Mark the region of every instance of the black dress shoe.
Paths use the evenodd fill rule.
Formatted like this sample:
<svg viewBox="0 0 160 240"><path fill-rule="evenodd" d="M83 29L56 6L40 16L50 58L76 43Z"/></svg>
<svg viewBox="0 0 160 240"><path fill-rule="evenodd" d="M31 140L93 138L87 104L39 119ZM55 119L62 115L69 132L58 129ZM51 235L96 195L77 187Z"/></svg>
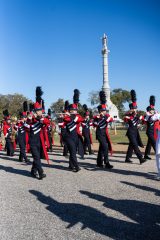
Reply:
<svg viewBox="0 0 160 240"><path fill-rule="evenodd" d="M31 176L34 178L38 178L38 173L34 171L31 171Z"/></svg>
<svg viewBox="0 0 160 240"><path fill-rule="evenodd" d="M72 171L77 172L78 172L82 169L79 167L76 168Z"/></svg>
<svg viewBox="0 0 160 240"><path fill-rule="evenodd" d="M46 177L46 174L43 173L39 175L39 180L41 180Z"/></svg>
<svg viewBox="0 0 160 240"><path fill-rule="evenodd" d="M90 154L88 155L94 155L94 152L92 151L88 153Z"/></svg>
<svg viewBox="0 0 160 240"><path fill-rule="evenodd" d="M139 158L140 164L142 164L147 161L146 159L142 158L140 160Z"/></svg>
<svg viewBox="0 0 160 240"><path fill-rule="evenodd" d="M26 158L25 161L25 163L29 164L30 162L28 158Z"/></svg>
<svg viewBox="0 0 160 240"><path fill-rule="evenodd" d="M63 153L64 158L65 157L68 157L70 155L66 154Z"/></svg>
<svg viewBox="0 0 160 240"><path fill-rule="evenodd" d="M68 169L69 170L73 171L74 169L74 167L69 166Z"/></svg>
<svg viewBox="0 0 160 240"><path fill-rule="evenodd" d="M20 156L19 157L19 161L22 162L23 162L23 158Z"/></svg>
<svg viewBox="0 0 160 240"><path fill-rule="evenodd" d="M103 164L97 164L96 166L100 168L103 168Z"/></svg>
<svg viewBox="0 0 160 240"><path fill-rule="evenodd" d="M133 162L129 159L126 159L125 162L127 163L131 163Z"/></svg>
<svg viewBox="0 0 160 240"><path fill-rule="evenodd" d="M114 168L112 167L114 166L109 163L108 162L105 166L105 168L110 169Z"/></svg>
<svg viewBox="0 0 160 240"><path fill-rule="evenodd" d="M144 159L150 160L153 159L148 156L144 156Z"/></svg>

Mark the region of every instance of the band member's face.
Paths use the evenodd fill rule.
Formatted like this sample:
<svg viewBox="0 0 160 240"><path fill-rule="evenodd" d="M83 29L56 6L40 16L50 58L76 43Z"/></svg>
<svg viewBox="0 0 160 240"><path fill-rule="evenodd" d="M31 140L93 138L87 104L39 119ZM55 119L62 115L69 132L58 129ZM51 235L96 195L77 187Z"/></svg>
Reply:
<svg viewBox="0 0 160 240"><path fill-rule="evenodd" d="M7 123L10 124L11 122L10 118L9 120L8 118Z"/></svg>
<svg viewBox="0 0 160 240"><path fill-rule="evenodd" d="M42 116L42 110L37 110L39 111L36 111L37 116L40 117Z"/></svg>
<svg viewBox="0 0 160 240"><path fill-rule="evenodd" d="M30 119L32 119L32 115L30 114L28 114L27 118Z"/></svg>
<svg viewBox="0 0 160 240"><path fill-rule="evenodd" d="M149 112L153 115L155 112L156 111L152 110Z"/></svg>
<svg viewBox="0 0 160 240"><path fill-rule="evenodd" d="M103 115L107 114L107 111L105 110L103 111L101 111L102 116Z"/></svg>
<svg viewBox="0 0 160 240"><path fill-rule="evenodd" d="M70 113L73 114L77 114L77 110L72 109L71 111L70 109Z"/></svg>
<svg viewBox="0 0 160 240"><path fill-rule="evenodd" d="M136 114L137 113L137 109L131 109L131 111L130 109L131 113Z"/></svg>

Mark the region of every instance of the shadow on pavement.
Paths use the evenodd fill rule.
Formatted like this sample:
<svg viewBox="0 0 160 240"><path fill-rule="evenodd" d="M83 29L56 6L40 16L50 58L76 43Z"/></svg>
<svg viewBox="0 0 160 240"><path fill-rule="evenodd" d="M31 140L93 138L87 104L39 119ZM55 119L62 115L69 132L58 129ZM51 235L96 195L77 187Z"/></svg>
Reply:
<svg viewBox="0 0 160 240"><path fill-rule="evenodd" d="M30 177L31 177L31 175L29 171L20 169L17 169L10 167L0 165L0 170L1 170L11 173L25 176Z"/></svg>
<svg viewBox="0 0 160 240"><path fill-rule="evenodd" d="M155 193L156 196L160 196L160 190L157 190L157 189L146 186L143 186L128 182L124 181L121 181L121 183L131 186L136 187L134 188L140 189L146 191Z"/></svg>
<svg viewBox="0 0 160 240"><path fill-rule="evenodd" d="M11 157L12 156L7 156L5 153L5 156L0 156L0 158L4 160L8 160L21 163L16 157L15 159L16 156L15 155Z"/></svg>
<svg viewBox="0 0 160 240"><path fill-rule="evenodd" d="M117 206L117 201L94 194L94 195L88 192L81 191L81 193L86 195L99 201L104 201L105 206L121 212L137 222L138 223L134 223L123 220L121 220L108 216L96 209L92 207L76 203L65 203L59 202L49 196L46 196L40 192L33 190L29 190L30 193L37 197L37 200L46 205L46 209L55 215L68 224L67 228L71 228L79 223L83 224L81 230L87 228L92 230L98 233L109 237L113 239L120 240L124 239L127 240L150 240L148 239L158 240L159 234L158 229L158 225L156 226L155 222L156 221L152 222L153 216L149 218L148 217L148 210L153 211L153 207L156 212L155 206L157 209L158 206L142 202L134 201L127 202L127 200L123 202L121 201ZM158 213L154 217L159 219ZM140 216L135 214L139 211ZM130 208L134 206L134 209ZM147 211L144 209L147 208ZM147 217L145 220L144 217Z"/></svg>
<svg viewBox="0 0 160 240"><path fill-rule="evenodd" d="M138 223L134 225L134 231L130 225L128 221L128 227L126 224L126 229L122 229L120 224L119 227L119 231L117 228L117 232L120 231L118 232L124 231L125 236L126 237L121 239L132 239L136 240L143 239L148 239L157 240L159 239L160 229L160 206L146 202L144 202L136 200L117 200L100 195L88 192L89 191L80 191L81 194L88 196L88 197L98 201L103 202L103 206L109 209L111 209L116 211L122 214L133 221Z"/></svg>
<svg viewBox="0 0 160 240"><path fill-rule="evenodd" d="M56 169L69 171L69 168L61 165L54 165L53 163L53 165L45 163L42 163L42 167L44 167ZM59 164L61 162L63 162L59 160Z"/></svg>
<svg viewBox="0 0 160 240"><path fill-rule="evenodd" d="M120 169L116 169L114 168L110 169L95 167L97 168L88 169L90 168L85 168L86 170L91 171L106 171L117 174L125 175L130 176L128 175L133 176L137 176L144 177L148 179L152 179L151 180L153 179L153 175L148 173L141 172L129 170Z"/></svg>
<svg viewBox="0 0 160 240"><path fill-rule="evenodd" d="M113 217L108 217L103 213L94 208L80 204L74 203L63 203L59 202L52 198L48 196L46 196L40 192L34 190L30 190L29 192L37 197L37 200L46 205L46 209L51 212L58 217L63 221L68 223L68 226L65 228L70 228L75 226L76 224L81 223L82 225L82 230L86 228L88 228L100 234L111 237L113 239L121 240L122 239L127 239L124 234L125 229L129 227L128 234L130 234L131 238L127 238L130 239L135 240L131 235L130 230L134 231L135 228L137 224L124 221L112 218ZM122 232L120 234L119 231L118 226L119 226Z"/></svg>

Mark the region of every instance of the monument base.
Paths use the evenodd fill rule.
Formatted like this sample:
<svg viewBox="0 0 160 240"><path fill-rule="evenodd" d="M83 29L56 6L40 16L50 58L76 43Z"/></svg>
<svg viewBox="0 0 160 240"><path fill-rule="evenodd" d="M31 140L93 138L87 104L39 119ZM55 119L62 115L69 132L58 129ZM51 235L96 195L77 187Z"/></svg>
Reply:
<svg viewBox="0 0 160 240"><path fill-rule="evenodd" d="M109 100L108 102L107 100L107 108L109 111L110 116L114 118L116 118L116 120L119 120L119 112L117 107Z"/></svg>

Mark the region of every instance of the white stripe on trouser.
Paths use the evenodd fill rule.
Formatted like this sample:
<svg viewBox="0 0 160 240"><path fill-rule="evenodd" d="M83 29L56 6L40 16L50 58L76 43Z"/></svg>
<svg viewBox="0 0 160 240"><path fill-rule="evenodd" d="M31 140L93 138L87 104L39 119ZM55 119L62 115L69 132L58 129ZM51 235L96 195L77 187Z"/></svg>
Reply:
<svg viewBox="0 0 160 240"><path fill-rule="evenodd" d="M158 173L159 177L160 175L160 154L157 154L156 157L156 162Z"/></svg>

